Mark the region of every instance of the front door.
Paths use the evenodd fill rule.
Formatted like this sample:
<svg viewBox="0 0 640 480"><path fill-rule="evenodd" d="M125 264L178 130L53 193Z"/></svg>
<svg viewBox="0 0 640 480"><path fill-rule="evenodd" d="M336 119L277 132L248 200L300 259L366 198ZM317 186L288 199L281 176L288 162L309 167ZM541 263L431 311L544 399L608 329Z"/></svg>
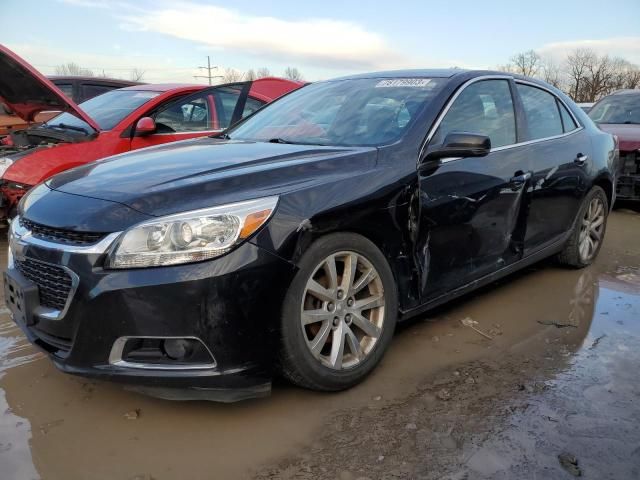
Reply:
<svg viewBox="0 0 640 480"><path fill-rule="evenodd" d="M488 136L492 143L492 151L486 157L443 159L436 168L422 167L419 174L421 202L417 255L422 269L422 301L428 301L444 293L503 267L521 258L526 222L525 194L530 177L528 159L525 148L516 145L518 136L511 81L507 79L489 79L474 82L465 87L454 100L430 141L427 147L441 144L449 132L469 132Z"/></svg>
<svg viewBox="0 0 640 480"><path fill-rule="evenodd" d="M189 96L167 102L146 115L152 117L157 125L154 133L141 136L135 135L131 143L132 149L136 149L181 140L215 134L221 132L242 118L246 110L247 96L252 82L244 82L205 89Z"/></svg>

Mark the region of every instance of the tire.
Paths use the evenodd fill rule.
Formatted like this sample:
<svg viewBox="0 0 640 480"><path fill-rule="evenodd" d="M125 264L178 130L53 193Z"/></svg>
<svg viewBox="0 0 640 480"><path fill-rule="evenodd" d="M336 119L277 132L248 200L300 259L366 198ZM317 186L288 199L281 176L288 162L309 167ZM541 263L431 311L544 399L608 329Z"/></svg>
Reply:
<svg viewBox="0 0 640 480"><path fill-rule="evenodd" d="M299 269L292 282L285 297L282 312L279 362L281 375L298 386L321 391L337 391L349 388L362 381L378 364L392 339L397 319L397 287L387 260L376 246L363 236L349 233L328 234L315 241L304 254L299 263ZM336 339L344 339L342 350L334 345ZM376 305L372 309L357 310L359 306ZM366 275L371 266L378 275ZM321 290L323 299L314 295ZM303 318L310 323L303 326ZM315 317L304 312L314 312ZM333 276L330 266L333 261ZM353 269L348 267L355 264Z"/></svg>
<svg viewBox="0 0 640 480"><path fill-rule="evenodd" d="M608 199L604 190L598 186L594 186L585 197L575 220L571 234L563 250L558 254L557 259L560 264L574 268L583 268L593 263L599 252L602 246L606 230L607 221L609 210ZM589 229L593 230L593 226L600 220L599 236L599 240L594 248L588 248L588 255L585 255L584 244L585 235L591 237L592 242L594 242L595 234L591 234ZM596 218L590 218L590 213L594 212L589 207L595 204L599 204L602 208L601 217ZM585 227L588 230L586 234L584 232Z"/></svg>

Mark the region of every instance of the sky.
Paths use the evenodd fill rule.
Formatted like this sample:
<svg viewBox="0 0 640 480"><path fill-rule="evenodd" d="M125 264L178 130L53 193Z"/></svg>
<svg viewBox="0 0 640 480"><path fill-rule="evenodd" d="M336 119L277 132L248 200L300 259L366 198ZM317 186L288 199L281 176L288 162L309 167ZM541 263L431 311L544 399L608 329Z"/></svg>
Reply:
<svg viewBox="0 0 640 480"><path fill-rule="evenodd" d="M591 47L599 53L620 56L640 66L640 0L539 0L535 2L487 0L396 0L392 1L326 0L319 1L283 0L186 1L164 0L0 0L3 14L0 41L44 73L53 74L57 65L74 62L99 74L127 79L133 67L144 71L144 81L203 83L208 80L194 77L206 73L197 67L206 65L208 55L219 76L227 67L243 71L267 66L272 74L281 75L287 66L297 67L307 80L313 81L353 73L403 68L495 68L506 63L514 53L532 49L560 61L570 51L580 47Z"/></svg>

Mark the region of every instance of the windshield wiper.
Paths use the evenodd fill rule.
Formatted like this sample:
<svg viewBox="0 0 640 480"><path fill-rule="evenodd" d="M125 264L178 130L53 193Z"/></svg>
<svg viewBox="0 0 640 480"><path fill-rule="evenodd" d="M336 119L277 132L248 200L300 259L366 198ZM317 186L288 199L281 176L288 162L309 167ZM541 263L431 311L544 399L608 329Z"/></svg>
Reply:
<svg viewBox="0 0 640 480"><path fill-rule="evenodd" d="M218 134L212 135L212 139L213 138L228 140L232 138L226 133L222 133Z"/></svg>
<svg viewBox="0 0 640 480"><path fill-rule="evenodd" d="M52 125L47 124L49 127L54 128L60 128L65 129L82 132L88 135L90 133L86 128L69 125L62 123L54 125Z"/></svg>
<svg viewBox="0 0 640 480"><path fill-rule="evenodd" d="M272 138L267 141L269 143L289 144L294 144L295 142L290 141L280 138Z"/></svg>

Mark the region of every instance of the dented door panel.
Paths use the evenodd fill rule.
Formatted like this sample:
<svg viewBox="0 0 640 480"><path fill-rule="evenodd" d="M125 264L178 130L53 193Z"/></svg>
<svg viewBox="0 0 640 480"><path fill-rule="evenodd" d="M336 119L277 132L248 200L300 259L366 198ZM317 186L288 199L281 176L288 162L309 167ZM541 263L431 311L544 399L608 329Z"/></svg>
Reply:
<svg viewBox="0 0 640 480"><path fill-rule="evenodd" d="M526 227L528 161L525 149L515 147L493 152L488 157L458 159L446 163L434 172L420 175L420 223L416 256L422 272L422 294L425 301L516 261L522 257L522 248ZM513 179L517 177L525 179L522 183Z"/></svg>

